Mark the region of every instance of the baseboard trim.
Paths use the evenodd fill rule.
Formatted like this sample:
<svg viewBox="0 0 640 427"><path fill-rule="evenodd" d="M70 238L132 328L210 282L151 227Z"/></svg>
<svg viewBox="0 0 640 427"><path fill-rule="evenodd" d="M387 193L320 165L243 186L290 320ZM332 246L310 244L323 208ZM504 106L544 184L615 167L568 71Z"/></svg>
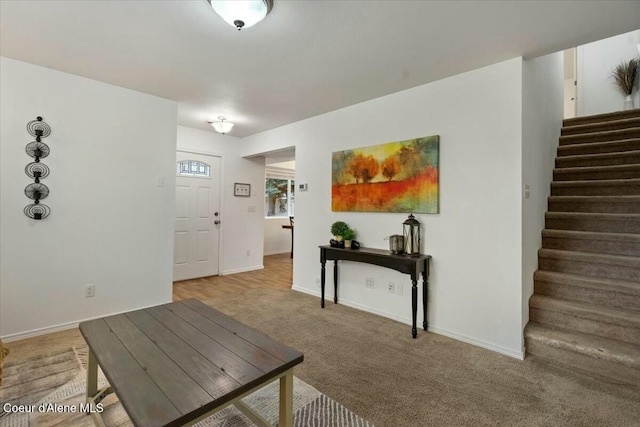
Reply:
<svg viewBox="0 0 640 427"><path fill-rule="evenodd" d="M3 342L10 342L52 333L76 328L83 322L101 318L130 312L131 311L154 307L158 305L173 302L170 300L163 303L150 305L126 310L112 313L110 313L83 319L76 321L68 322L52 326L45 327L23 332L8 335L0 337Z"/></svg>
<svg viewBox="0 0 640 427"><path fill-rule="evenodd" d="M221 275L230 275L245 272L264 269L264 265L261 264L261 265L246 267L241 268L237 269L226 270L221 273Z"/></svg>
<svg viewBox="0 0 640 427"><path fill-rule="evenodd" d="M524 351L516 351L491 343L448 330L448 329L438 327L437 325L429 325L429 331L473 345L489 350L520 360L524 360Z"/></svg>
<svg viewBox="0 0 640 427"><path fill-rule="evenodd" d="M505 355L524 361L524 350L519 352L491 343L481 340L443 328L433 324L429 324L429 331L441 335ZM412 321L409 317L401 316L381 310L369 307L355 302L340 298L339 303L347 306L395 320L408 325L412 325ZM297 286L294 284L292 287L293 290L314 296L321 297L321 292ZM326 292L325 296L326 303L333 302L333 293ZM421 326L419 323L419 330Z"/></svg>
<svg viewBox="0 0 640 427"><path fill-rule="evenodd" d="M265 251L263 254L263 256L275 255L282 254L288 254L291 252L290 249L285 249L287 250L283 250Z"/></svg>

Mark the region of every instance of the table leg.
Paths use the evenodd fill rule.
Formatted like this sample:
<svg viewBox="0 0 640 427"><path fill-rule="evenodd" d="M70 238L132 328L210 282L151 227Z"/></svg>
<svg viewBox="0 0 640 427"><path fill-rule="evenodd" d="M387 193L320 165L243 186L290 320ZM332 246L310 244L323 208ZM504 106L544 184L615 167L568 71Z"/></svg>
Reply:
<svg viewBox="0 0 640 427"><path fill-rule="evenodd" d="M97 394L98 390L98 366L96 358L94 353L90 347L88 351L87 377L86 388L86 393L87 403L93 404L93 397Z"/></svg>
<svg viewBox="0 0 640 427"><path fill-rule="evenodd" d="M428 330L427 315L428 292L428 268L422 273L423 279L423 328L426 332ZM428 263L428 259L426 262Z"/></svg>
<svg viewBox="0 0 640 427"><path fill-rule="evenodd" d="M334 259L334 303L337 304L338 302L338 261Z"/></svg>
<svg viewBox="0 0 640 427"><path fill-rule="evenodd" d="M291 368L284 376L280 378L280 395L279 418L279 426L284 427L293 427L293 371Z"/></svg>
<svg viewBox="0 0 640 427"><path fill-rule="evenodd" d="M326 262L325 261L321 261L321 308L325 308L325 272L325 266Z"/></svg>
<svg viewBox="0 0 640 427"><path fill-rule="evenodd" d="M412 337L415 339L417 336L417 325L416 327L417 321L417 279L412 278Z"/></svg>

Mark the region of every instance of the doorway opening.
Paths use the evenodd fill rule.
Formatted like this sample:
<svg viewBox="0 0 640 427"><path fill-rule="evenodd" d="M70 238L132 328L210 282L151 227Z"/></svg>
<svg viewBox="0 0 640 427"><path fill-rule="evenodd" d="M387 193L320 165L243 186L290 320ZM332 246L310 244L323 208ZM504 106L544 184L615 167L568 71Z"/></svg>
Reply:
<svg viewBox="0 0 640 427"><path fill-rule="evenodd" d="M577 116L577 48L573 47L564 51L564 119L573 118Z"/></svg>
<svg viewBox="0 0 640 427"><path fill-rule="evenodd" d="M294 254L295 190L295 148L288 149L264 154L265 162L265 192L264 201L265 205L264 232L264 246L263 250L264 256L280 254L288 254L292 259Z"/></svg>

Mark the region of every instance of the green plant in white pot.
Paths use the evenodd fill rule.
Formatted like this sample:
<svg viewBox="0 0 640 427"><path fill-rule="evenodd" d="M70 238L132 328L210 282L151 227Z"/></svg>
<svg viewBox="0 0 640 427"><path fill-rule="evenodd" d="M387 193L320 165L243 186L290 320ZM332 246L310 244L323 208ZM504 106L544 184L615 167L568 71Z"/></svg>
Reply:
<svg viewBox="0 0 640 427"><path fill-rule="evenodd" d="M345 232L343 236L345 243L345 248L350 248L353 240L356 236L355 230L348 228Z"/></svg>
<svg viewBox="0 0 640 427"><path fill-rule="evenodd" d="M334 237L335 240L340 241L344 240L344 236L346 232L349 228L347 224L345 222L341 221L337 221L332 224L331 229L331 233Z"/></svg>
<svg viewBox="0 0 640 427"><path fill-rule="evenodd" d="M636 78L638 74L639 63L640 59L630 59L632 60L622 62L612 70L610 78L613 78L619 88L625 96L625 99L623 109L626 110L633 109L634 105L632 96L635 85Z"/></svg>

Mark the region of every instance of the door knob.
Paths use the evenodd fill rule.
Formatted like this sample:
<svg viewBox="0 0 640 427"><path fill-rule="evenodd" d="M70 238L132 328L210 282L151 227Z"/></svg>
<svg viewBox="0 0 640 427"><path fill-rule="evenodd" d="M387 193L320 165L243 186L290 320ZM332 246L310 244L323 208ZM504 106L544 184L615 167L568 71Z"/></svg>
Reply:
<svg viewBox="0 0 640 427"><path fill-rule="evenodd" d="M220 222L219 220L215 220L214 223L215 224L217 225L221 223Z"/></svg>

